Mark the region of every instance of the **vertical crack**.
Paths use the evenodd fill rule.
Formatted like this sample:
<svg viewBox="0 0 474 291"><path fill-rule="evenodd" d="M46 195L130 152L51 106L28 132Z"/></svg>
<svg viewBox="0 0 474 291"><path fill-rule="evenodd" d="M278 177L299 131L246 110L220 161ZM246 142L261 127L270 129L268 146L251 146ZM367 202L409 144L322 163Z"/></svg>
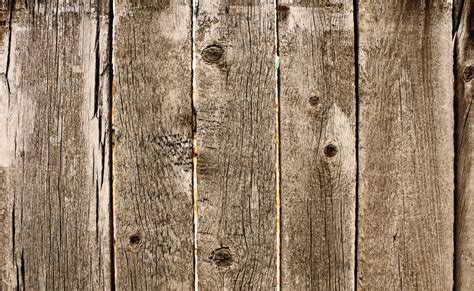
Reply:
<svg viewBox="0 0 474 291"><path fill-rule="evenodd" d="M355 135L356 170L355 193L355 220L354 225L355 229L354 242L354 284L353 289L357 291L358 271L358 234L359 200L359 144L360 140L359 135L360 107L359 84L359 39L358 10L358 0L354 0L353 5L354 33L354 46L355 84L355 115L356 120Z"/></svg>
<svg viewBox="0 0 474 291"><path fill-rule="evenodd" d="M114 196L113 181L114 177L113 172L114 167L113 166L114 135L113 118L113 82L114 78L113 61L113 45L114 7L114 0L109 0L108 23L108 37L107 41L108 49L107 48L108 56L108 64L107 66L109 71L108 90L108 129L109 135L108 139L109 161L109 211L110 253L111 263L110 261L111 290L115 290L115 267L116 269L115 260L115 234L114 211Z"/></svg>
<svg viewBox="0 0 474 291"><path fill-rule="evenodd" d="M459 156L458 150L459 146L458 139L458 132L457 130L459 125L458 118L458 110L457 101L459 96L457 96L457 87L458 83L457 78L457 32L460 20L460 8L455 4L459 4L462 8L464 1L453 1L452 14L452 18L453 28L452 32L453 40L453 71L454 79L453 77L454 97L453 103L454 119L454 160L453 164L454 172L454 206L453 213L454 217L453 224L453 245L454 249L453 264L453 271L454 289L456 289L456 283L458 279L457 271L458 257L458 248L457 250L459 228L458 225L458 211L457 207L459 199L460 199L458 191L458 178L457 163Z"/></svg>
<svg viewBox="0 0 474 291"><path fill-rule="evenodd" d="M275 5L274 9L275 17L275 36L274 34L275 42L275 80L276 78L275 87L275 143L276 147L275 160L276 182L276 235L277 275L277 290L281 290L281 209L280 174L281 170L280 159L280 119L280 73L279 40L279 28L278 24L279 20L279 0L275 0Z"/></svg>
<svg viewBox="0 0 474 291"><path fill-rule="evenodd" d="M194 101L195 99L195 93L197 89L196 84L196 75L195 77L196 65L195 55L196 47L195 43L196 35L196 28L198 12L199 0L192 0L191 15L191 22L192 34L191 39L192 43L191 56L192 63L191 74L191 96L192 118L192 138L193 148L192 152L193 166L192 180L193 202L193 257L194 279L194 288L196 291L199 289L198 282L198 258L197 254L198 246L197 248L198 228L198 204L197 181L197 119Z"/></svg>
<svg viewBox="0 0 474 291"><path fill-rule="evenodd" d="M7 56L5 72L5 81L7 86L8 94L8 109L10 106L11 101L10 97L11 93L11 89L9 79L9 73L11 49L12 35L12 21L13 15L14 1L16 0L9 0L8 3L8 11L9 15L8 24L8 39Z"/></svg>

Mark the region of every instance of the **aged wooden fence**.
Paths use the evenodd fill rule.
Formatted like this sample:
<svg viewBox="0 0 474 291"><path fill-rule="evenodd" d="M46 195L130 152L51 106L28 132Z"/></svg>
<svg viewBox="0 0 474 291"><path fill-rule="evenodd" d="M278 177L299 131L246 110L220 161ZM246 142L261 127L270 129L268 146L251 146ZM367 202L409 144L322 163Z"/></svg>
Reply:
<svg viewBox="0 0 474 291"><path fill-rule="evenodd" d="M264 0L0 0L0 290L147 290L273 290L394 290L474 290L474 112L474 0Z"/></svg>

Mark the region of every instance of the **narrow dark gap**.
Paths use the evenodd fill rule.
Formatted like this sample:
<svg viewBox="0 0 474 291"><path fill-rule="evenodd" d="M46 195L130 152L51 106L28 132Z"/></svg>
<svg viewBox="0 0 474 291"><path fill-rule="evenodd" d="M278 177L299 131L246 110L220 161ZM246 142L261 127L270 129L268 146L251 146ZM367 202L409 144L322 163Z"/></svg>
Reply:
<svg viewBox="0 0 474 291"><path fill-rule="evenodd" d="M100 82L100 52L99 48L100 34L100 18L102 11L102 5L99 4L97 8L98 9L96 19L96 24L95 47L95 77L94 96L93 113L93 117L98 117L99 92ZM99 123L100 125L100 120Z"/></svg>
<svg viewBox="0 0 474 291"><path fill-rule="evenodd" d="M354 31L354 50L355 72L355 112L356 118L355 139L356 143L355 147L356 157L356 171L355 208L355 220L354 225L355 229L354 248L354 290L357 290L358 272L358 241L359 203L359 140L360 142L359 134L360 108L359 87L359 41L358 8L358 0L354 0L353 5Z"/></svg>
<svg viewBox="0 0 474 291"><path fill-rule="evenodd" d="M113 61L113 42L114 4L114 0L109 0L109 17L108 38L107 42L109 79L108 90L108 111L109 153L109 203L109 211L110 251L111 265L110 269L111 283L110 281L111 290L115 290L115 251L114 247L115 241L114 232L115 234L114 225L114 210L113 206L114 202L113 191L113 181L114 177L113 172L114 167L113 166L114 133L112 108L113 110L113 82L114 78Z"/></svg>
<svg viewBox="0 0 474 291"><path fill-rule="evenodd" d="M10 58L11 50L12 30L12 25L13 11L15 3L15 0L9 0L8 3L8 11L9 15L8 24L8 41L7 56L5 73L5 77L8 93L8 107L10 107L10 101L11 90L9 80L9 76Z"/></svg>
<svg viewBox="0 0 474 291"><path fill-rule="evenodd" d="M453 50L453 74L454 78L453 97L454 125L454 139L453 143L454 149L454 159L453 163L454 177L454 207L453 211L454 215L453 226L453 248L454 253L453 260L453 290L456 290L457 274L458 253L457 249L458 241L458 235L459 231L458 226L458 195L457 182L458 184L457 175L457 161L459 157L458 148L459 148L458 137L458 116L457 87L458 83L457 78L457 39L456 35L459 25L463 8L464 1L453 1L452 12L452 24L453 26L452 35L454 43ZM459 4L460 7L455 6Z"/></svg>
<svg viewBox="0 0 474 291"><path fill-rule="evenodd" d="M276 119L276 163L277 179L276 183L277 221L277 227L278 231L277 236L278 244L277 253L277 277L278 283L277 285L280 291L282 288L282 249L281 245L282 237L282 219L281 196L281 141L281 131L280 122L281 118L280 101L280 91L281 87L280 82L280 54L279 31L279 8L280 2L279 0L275 0L275 46L276 54L275 58L276 66L276 89L275 87Z"/></svg>
<svg viewBox="0 0 474 291"><path fill-rule="evenodd" d="M198 11L198 6L199 4L197 0L192 0L191 3L191 35L191 90L190 94L191 98L192 122L192 151L191 155L192 159L192 184L193 208L193 222L192 220L193 228L193 264L194 280L193 289L198 291L197 254L197 224L198 220L197 213L198 208L197 193L197 140L196 142L197 126L196 113L194 101L195 73L195 63L194 59L195 49L195 28Z"/></svg>

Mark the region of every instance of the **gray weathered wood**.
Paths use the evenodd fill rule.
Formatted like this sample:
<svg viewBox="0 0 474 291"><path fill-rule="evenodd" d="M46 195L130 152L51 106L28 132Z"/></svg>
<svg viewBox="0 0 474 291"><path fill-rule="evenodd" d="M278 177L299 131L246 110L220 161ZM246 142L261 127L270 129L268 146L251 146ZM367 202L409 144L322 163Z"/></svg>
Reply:
<svg viewBox="0 0 474 291"><path fill-rule="evenodd" d="M0 132L0 183L2 234L0 249L2 271L1 287L10 290L14 288L34 290L88 290L111 289L111 258L109 187L109 134L108 129L109 117L108 25L109 8L106 1L52 1L7 1L2 1L0 5L1 31ZM15 3L13 11L5 9Z"/></svg>
<svg viewBox="0 0 474 291"><path fill-rule="evenodd" d="M191 2L182 0L157 1L151 0L116 0L114 4L113 45L113 68L114 72L113 117L114 136L113 165L114 178L113 182L116 288L122 290L190 290L194 284L193 261L192 146L192 110L191 83L192 79Z"/></svg>
<svg viewBox="0 0 474 291"><path fill-rule="evenodd" d="M240 289L245 290L269 290L277 287L276 223L276 168L275 113L274 105L276 90L275 57L275 2L270 0L264 1L236 0L230 1L200 0L195 8L196 17L195 58L196 63L194 100L197 124L197 144L198 238L197 243L198 249L197 270L200 290Z"/></svg>
<svg viewBox="0 0 474 291"><path fill-rule="evenodd" d="M462 14L459 12L459 26L456 33L456 85L456 130L456 204L456 240L456 255L455 278L456 290L472 290L474 286L474 176L474 108L472 105L474 98L474 1L466 0L463 7L459 7L455 10L462 10Z"/></svg>
<svg viewBox="0 0 474 291"><path fill-rule="evenodd" d="M361 0L358 4L359 9L358 18L360 39L359 50L360 69L359 82L360 93L359 145L360 163L359 182L358 263L357 285L362 290L394 289L419 290L451 290L453 282L453 77L451 2L447 0L425 1L393 1Z"/></svg>
<svg viewBox="0 0 474 291"><path fill-rule="evenodd" d="M289 0L280 1L279 14L280 69L281 159L282 239L282 290L349 290L354 288L356 159L355 150L355 77L353 1L340 1L332 3L305 1L294 3Z"/></svg>

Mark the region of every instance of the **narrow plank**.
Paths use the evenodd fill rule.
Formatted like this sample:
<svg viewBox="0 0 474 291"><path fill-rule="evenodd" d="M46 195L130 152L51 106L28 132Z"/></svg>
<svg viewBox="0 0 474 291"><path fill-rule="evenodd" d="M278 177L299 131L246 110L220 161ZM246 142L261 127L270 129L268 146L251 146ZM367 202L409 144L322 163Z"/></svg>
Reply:
<svg viewBox="0 0 474 291"><path fill-rule="evenodd" d="M474 106L472 106L474 98L474 1L464 1L464 5L455 10L463 10L459 15L459 26L456 33L456 105L456 172L456 224L455 226L456 244L455 248L456 254L455 278L456 290L470 290L474 288L474 197L472 197L474 193Z"/></svg>
<svg viewBox="0 0 474 291"><path fill-rule="evenodd" d="M7 70L10 51L10 19L12 10L11 3L7 0L0 0L0 72L1 76L0 87L0 165L0 202L0 232L0 289L12 288L16 286L14 270L13 247L13 195L10 195L7 182L10 164L10 147L11 143L7 142L9 137L7 124L8 120L9 87L7 82Z"/></svg>
<svg viewBox="0 0 474 291"><path fill-rule="evenodd" d="M192 111L191 88L192 78L191 1L116 0L114 4L113 45L114 86L113 105L114 148L113 157L114 224L116 288L122 290L190 290L194 284L193 259L192 138Z"/></svg>
<svg viewBox="0 0 474 291"><path fill-rule="evenodd" d="M1 197L10 212L2 212L2 222L6 215L11 224L6 231L2 224L2 242L10 240L2 251L2 260L8 260L2 273L2 289L54 290L63 289L74 290L111 289L110 237L109 172L108 151L109 137L108 126L109 122L108 25L109 8L106 2L72 1L53 0L48 1L8 1L8 7L13 7L12 11L5 12L5 2L1 3L2 31L1 67L2 71L0 113L1 130L0 163ZM6 21L5 13L12 15L11 21Z"/></svg>
<svg viewBox="0 0 474 291"><path fill-rule="evenodd" d="M355 84L354 27L353 1L339 1L335 2L282 0L279 7L280 74L281 146L282 245L282 289L287 290L354 290L356 157L355 148Z"/></svg>
<svg viewBox="0 0 474 291"><path fill-rule="evenodd" d="M196 18L195 37L195 90L194 103L196 112L198 217L198 244L197 273L200 290L226 290L230 289L257 290L269 290L277 287L276 222L276 174L275 113L274 105L276 92L275 55L275 2L270 0L262 1L238 0L230 1L200 0L195 7Z"/></svg>
<svg viewBox="0 0 474 291"><path fill-rule="evenodd" d="M359 124L359 166L358 263L357 286L362 290L394 289L419 290L451 290L453 282L453 129L452 23L451 0L423 1L393 1L361 0L358 4L358 18L360 39L359 48L360 71L359 80L360 115Z"/></svg>

